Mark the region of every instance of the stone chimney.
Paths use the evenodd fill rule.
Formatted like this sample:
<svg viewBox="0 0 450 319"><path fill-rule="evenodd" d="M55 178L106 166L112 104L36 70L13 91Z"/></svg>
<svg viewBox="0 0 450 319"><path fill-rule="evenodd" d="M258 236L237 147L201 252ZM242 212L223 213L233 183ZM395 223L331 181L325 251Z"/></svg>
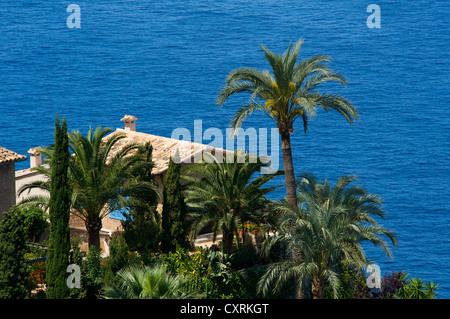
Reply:
<svg viewBox="0 0 450 319"><path fill-rule="evenodd" d="M139 119L134 116L130 115L126 115L120 120L124 122L125 126L125 130L136 131L136 120L138 120Z"/></svg>
<svg viewBox="0 0 450 319"><path fill-rule="evenodd" d="M42 165L42 154L43 153L39 152L39 148L32 148L27 151L30 155L30 168L33 168Z"/></svg>

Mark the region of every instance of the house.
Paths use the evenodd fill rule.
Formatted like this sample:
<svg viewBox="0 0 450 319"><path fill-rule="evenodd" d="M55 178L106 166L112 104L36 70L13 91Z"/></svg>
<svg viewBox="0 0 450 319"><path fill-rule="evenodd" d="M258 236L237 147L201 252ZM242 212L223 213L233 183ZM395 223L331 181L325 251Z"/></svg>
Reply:
<svg viewBox="0 0 450 319"><path fill-rule="evenodd" d="M130 115L126 115L120 120L124 122L124 128L118 128L112 134L105 137L106 139L113 134L120 133L126 136L113 146L115 147L111 151L111 157L130 143L144 144L150 142L153 149L152 154L152 158L155 165L152 171L158 184L159 189L162 193L165 176L169 163L171 155L178 151L180 157L182 166L192 164L197 155L201 155L205 150L214 155L217 152L223 152L224 157L228 151L211 148L207 145L174 139L136 131L136 124L137 118ZM109 242L114 235L123 231L121 221L114 212L106 216L102 221L102 228L100 232L100 238L102 254L109 255ZM30 168L16 172L16 189L18 189L23 185L46 177L31 169L38 165L42 165L42 158L36 147L27 151L30 155ZM78 236L82 240L81 249L87 251L87 233L85 227L84 221L80 218L72 214L70 220L71 236ZM30 191L30 194L24 194L16 198L18 202L25 197L32 195L49 195L38 189Z"/></svg>
<svg viewBox="0 0 450 319"><path fill-rule="evenodd" d="M38 172L32 169L35 167L42 165L42 155L39 151L39 148L32 148L27 151L30 157L29 160L30 164L29 168L19 170L15 172L15 187L18 192L20 188L26 184L37 181L42 180L46 180L46 177L42 175ZM36 196L46 196L50 195L38 189L33 189L29 192L26 192L20 195L16 194L16 202L19 203L23 200L29 197Z"/></svg>
<svg viewBox="0 0 450 319"><path fill-rule="evenodd" d="M3 213L9 210L11 206L16 205L16 199L15 192L16 194L15 181L15 163L26 159L26 155L21 155L0 146L0 221L3 217Z"/></svg>

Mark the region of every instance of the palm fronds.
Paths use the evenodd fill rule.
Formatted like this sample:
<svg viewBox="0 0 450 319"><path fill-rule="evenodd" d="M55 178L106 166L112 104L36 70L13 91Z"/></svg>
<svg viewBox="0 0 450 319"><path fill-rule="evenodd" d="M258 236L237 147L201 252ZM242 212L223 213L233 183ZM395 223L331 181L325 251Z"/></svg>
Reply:
<svg viewBox="0 0 450 319"><path fill-rule="evenodd" d="M386 236L394 246L398 243L395 234L378 224L374 217L384 218L385 213L382 209L381 200L378 196L368 193L363 187L350 185L357 177L346 175L342 176L333 187L326 181L320 182L313 174L305 173L298 176L298 195L299 203L297 207L293 207L285 201L281 201L277 207L281 215L276 234L273 238L269 238L263 247L266 255L275 243L283 243L287 258L291 263L282 262L281 264L276 263L270 267L265 276L261 279L260 286L262 293L266 292L271 283L276 287L280 286L279 278L294 278L299 282L304 282L305 278L311 279L313 283L312 292L314 297L322 298L324 286L327 282L336 298L339 284L339 274L335 271L340 263L350 264L360 269L368 262L361 246L361 242L370 242L384 250L387 256L392 256ZM273 275L282 270L286 272L283 276ZM287 264L291 269L285 269Z"/></svg>
<svg viewBox="0 0 450 319"><path fill-rule="evenodd" d="M107 287L105 295L106 299L187 299L198 298L202 295L192 290L185 289L188 279L183 277L179 274L171 274L164 265L158 264L152 267L146 266L131 265L119 271L117 275L119 283L117 286Z"/></svg>
<svg viewBox="0 0 450 319"><path fill-rule="evenodd" d="M229 250L233 236L238 230L244 218L251 218L252 213L263 209L268 202L265 196L278 186L264 187L264 185L283 172L281 171L274 174L257 176L261 169L269 165L259 161L251 162L248 155L240 153L235 153L233 162L220 163L216 158L189 166L184 168L182 177L185 181L185 192L187 196L187 203L191 210L191 215L194 219L193 230L191 234L195 235L204 226L209 223L213 224L214 240L219 232L223 234L225 249ZM242 155L244 160L239 160Z"/></svg>

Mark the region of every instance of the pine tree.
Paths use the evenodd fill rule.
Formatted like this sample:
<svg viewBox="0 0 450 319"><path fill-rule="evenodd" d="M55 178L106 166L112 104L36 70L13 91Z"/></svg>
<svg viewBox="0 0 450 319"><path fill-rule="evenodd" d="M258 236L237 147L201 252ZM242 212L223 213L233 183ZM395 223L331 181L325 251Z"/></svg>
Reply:
<svg viewBox="0 0 450 319"><path fill-rule="evenodd" d="M0 299L23 299L26 295L26 283L28 278L28 274L25 259L26 246L25 237L26 232L24 223L25 217L22 210L14 205L9 211L4 214L4 217L0 224Z"/></svg>
<svg viewBox="0 0 450 319"><path fill-rule="evenodd" d="M188 248L189 244L187 240L187 234L186 207L185 200L180 182L180 175L181 165L178 160L174 161L171 156L164 185L163 194L162 225L161 251L165 253L176 250L177 247Z"/></svg>
<svg viewBox="0 0 450 319"><path fill-rule="evenodd" d="M67 275L66 271L69 264L70 242L70 231L69 226L71 195L71 190L68 176L68 172L70 156L68 146L67 124L64 117L61 128L59 121L57 117L55 125L55 135L54 153L51 163L51 183L49 209L50 225L49 243L46 263L47 285L47 298L52 299L63 299L69 297L69 290L67 286L66 279Z"/></svg>

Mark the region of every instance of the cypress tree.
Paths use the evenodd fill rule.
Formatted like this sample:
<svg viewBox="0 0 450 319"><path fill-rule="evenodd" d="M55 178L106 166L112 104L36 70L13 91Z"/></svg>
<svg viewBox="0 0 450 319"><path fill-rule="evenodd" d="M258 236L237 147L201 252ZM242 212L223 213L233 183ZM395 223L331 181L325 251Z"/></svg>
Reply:
<svg viewBox="0 0 450 319"><path fill-rule="evenodd" d="M130 211L123 217L127 218L122 223L124 230L123 235L130 250L143 254L158 251L160 232L160 217L157 210L158 198L149 196L147 190L140 192L135 192L131 197L129 205ZM135 156L142 158L134 167L135 168L133 173L137 180L150 183L156 186L156 184L152 170L154 166L152 159L152 147L149 142L139 146Z"/></svg>
<svg viewBox="0 0 450 319"><path fill-rule="evenodd" d="M162 226L161 250L166 253L177 249L178 247L183 248L189 248L189 243L186 238L187 236L186 207L185 200L180 182L180 175L181 165L178 160L174 161L171 156L164 185L163 192Z"/></svg>
<svg viewBox="0 0 450 319"><path fill-rule="evenodd" d="M120 269L125 268L129 261L129 249L125 239L123 235L115 235L111 240L109 247L110 249L110 253L108 257L106 262L104 276L103 278L105 285L110 286L114 285L114 280L115 276Z"/></svg>
<svg viewBox="0 0 450 319"><path fill-rule="evenodd" d="M51 163L51 183L49 207L50 229L46 266L47 282L47 298L52 299L63 299L69 297L69 289L66 282L67 276L66 270L69 263L69 255L71 246L70 241L70 231L69 226L71 195L71 190L69 182L68 172L70 156L69 152L68 143L67 124L64 117L60 127L58 116L55 123L55 131L54 136L55 140L54 147L54 152Z"/></svg>
<svg viewBox="0 0 450 319"><path fill-rule="evenodd" d="M22 210L16 206L12 206L9 212L4 213L4 217L0 224L0 299L23 299L26 295L26 284L28 277L28 273L25 258L25 254L27 250L25 239L26 230L25 229L25 216Z"/></svg>

